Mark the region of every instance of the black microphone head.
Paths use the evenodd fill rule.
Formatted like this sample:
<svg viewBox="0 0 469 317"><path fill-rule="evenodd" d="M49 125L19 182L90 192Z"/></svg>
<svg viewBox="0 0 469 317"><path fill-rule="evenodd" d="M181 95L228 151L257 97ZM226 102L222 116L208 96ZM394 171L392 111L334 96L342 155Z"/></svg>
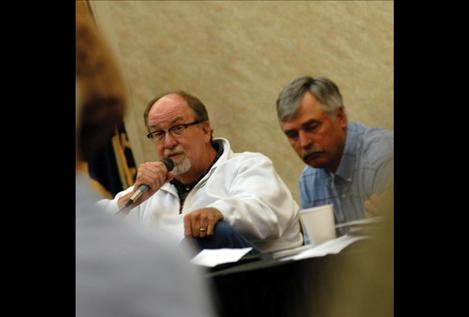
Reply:
<svg viewBox="0 0 469 317"><path fill-rule="evenodd" d="M168 172L172 170L173 170L174 166L175 166L174 161L169 158L164 158L162 161L166 167L168 171Z"/></svg>

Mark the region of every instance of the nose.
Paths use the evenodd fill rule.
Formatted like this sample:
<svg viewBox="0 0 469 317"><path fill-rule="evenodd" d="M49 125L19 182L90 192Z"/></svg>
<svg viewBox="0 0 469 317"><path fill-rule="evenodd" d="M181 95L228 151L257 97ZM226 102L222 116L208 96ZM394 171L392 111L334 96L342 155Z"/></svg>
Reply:
<svg viewBox="0 0 469 317"><path fill-rule="evenodd" d="M301 147L303 148L307 148L311 146L312 141L309 137L303 130L299 130L299 142Z"/></svg>
<svg viewBox="0 0 469 317"><path fill-rule="evenodd" d="M167 132L164 137L163 142L164 148L168 148L171 149L175 147L178 143L176 139L171 133Z"/></svg>

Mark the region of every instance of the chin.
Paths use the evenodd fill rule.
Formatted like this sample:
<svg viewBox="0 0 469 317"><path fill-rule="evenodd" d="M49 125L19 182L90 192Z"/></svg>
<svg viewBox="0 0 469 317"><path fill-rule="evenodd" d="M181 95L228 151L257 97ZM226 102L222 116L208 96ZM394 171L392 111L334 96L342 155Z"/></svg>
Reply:
<svg viewBox="0 0 469 317"><path fill-rule="evenodd" d="M173 173L176 175L182 175L188 172L191 168L191 163L189 159L186 158L180 162L175 161L175 165L176 165L173 170Z"/></svg>
<svg viewBox="0 0 469 317"><path fill-rule="evenodd" d="M305 161L304 162L308 165L315 168L325 168L327 164L325 163L328 163L324 161L319 158L314 159Z"/></svg>

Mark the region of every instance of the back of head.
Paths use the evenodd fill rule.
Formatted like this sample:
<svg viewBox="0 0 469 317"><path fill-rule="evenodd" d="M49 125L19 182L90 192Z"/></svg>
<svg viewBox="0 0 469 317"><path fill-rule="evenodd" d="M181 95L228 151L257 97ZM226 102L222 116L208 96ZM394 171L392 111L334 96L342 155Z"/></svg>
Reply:
<svg viewBox="0 0 469 317"><path fill-rule="evenodd" d="M109 49L98 30L85 1L76 1L76 74L77 102L76 109L77 153L80 160L87 161L98 148L102 146L112 134L116 124L123 120L126 99L124 85L116 63Z"/></svg>
<svg viewBox="0 0 469 317"><path fill-rule="evenodd" d="M320 103L322 107L322 110L330 115L334 115L337 108L343 107L342 97L336 84L326 77L320 76L315 78L308 76L302 76L290 82L281 92L276 102L277 110L277 115L280 122L291 120L296 116L303 96L306 92L310 92Z"/></svg>
<svg viewBox="0 0 469 317"><path fill-rule="evenodd" d="M141 231L139 227L124 222L120 219L104 213L95 203L95 199L89 189L77 186L76 207L76 316L109 316L113 315L132 316L214 316L207 286L196 269L189 265L187 255L177 247L176 241L170 236L160 233ZM123 119L126 101L124 84L110 50L99 33L87 7L86 1L76 1L76 31L77 131L77 152L79 160L87 160L107 139L113 133L115 125Z"/></svg>

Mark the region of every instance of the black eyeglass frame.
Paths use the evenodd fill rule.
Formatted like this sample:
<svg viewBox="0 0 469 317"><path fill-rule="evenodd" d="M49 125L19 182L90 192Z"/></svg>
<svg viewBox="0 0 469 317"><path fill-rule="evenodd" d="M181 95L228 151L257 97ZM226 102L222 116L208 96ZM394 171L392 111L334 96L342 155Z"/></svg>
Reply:
<svg viewBox="0 0 469 317"><path fill-rule="evenodd" d="M173 136L176 135L180 135L190 126L200 123L204 122L203 121L195 120L195 121L188 123L181 124L177 124L173 126L168 129L162 129L157 131L153 131L147 134L146 137L151 140L155 139L154 138L154 133L159 132L164 132L164 134L161 139L160 141L164 140L165 137L167 133L169 133ZM181 128L179 127L184 127L180 134L175 133L174 135L171 131L175 131L175 128Z"/></svg>

